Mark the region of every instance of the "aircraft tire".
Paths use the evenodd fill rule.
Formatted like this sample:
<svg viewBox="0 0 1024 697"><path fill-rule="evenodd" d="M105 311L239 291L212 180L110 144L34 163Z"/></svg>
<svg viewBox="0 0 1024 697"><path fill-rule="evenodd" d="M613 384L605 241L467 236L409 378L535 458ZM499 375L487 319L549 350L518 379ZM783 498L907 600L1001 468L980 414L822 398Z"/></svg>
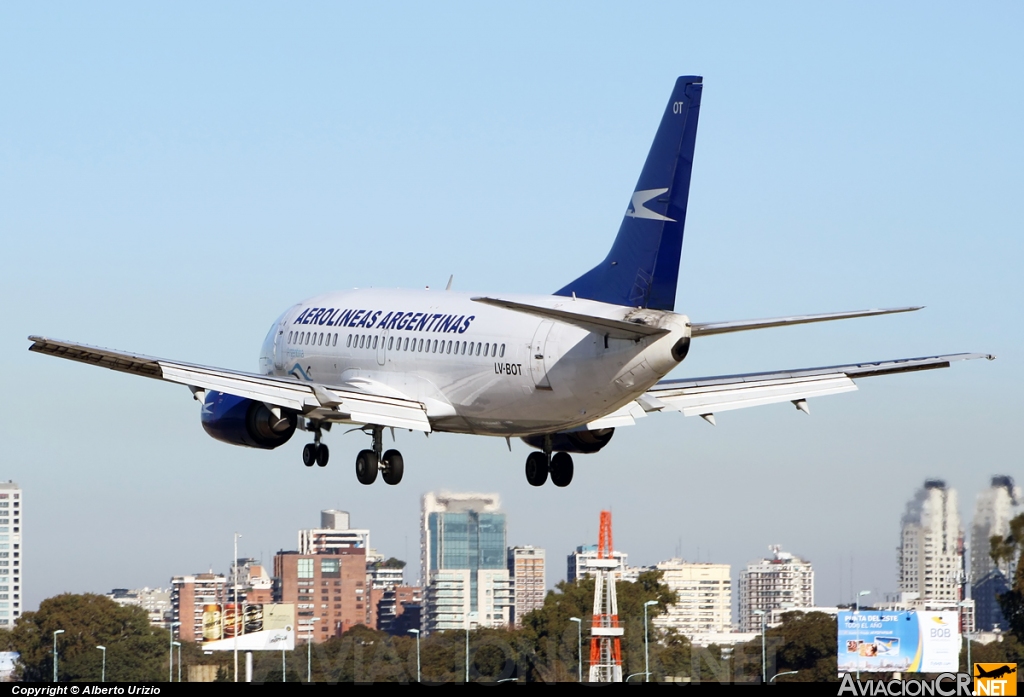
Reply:
<svg viewBox="0 0 1024 697"><path fill-rule="evenodd" d="M363 450L357 455L356 462L356 473L358 481L362 484L369 485L375 481L378 473L378 460L376 454L371 450Z"/></svg>
<svg viewBox="0 0 1024 697"><path fill-rule="evenodd" d="M529 484L536 487L542 486L548 480L548 465L547 458L544 453L534 451L530 453L526 461L526 477Z"/></svg>
<svg viewBox="0 0 1024 697"><path fill-rule="evenodd" d="M573 459L568 453L562 452L557 452L552 458L550 466L550 477L553 484L558 487L567 487L571 482L573 477L574 469Z"/></svg>
<svg viewBox="0 0 1024 697"><path fill-rule="evenodd" d="M315 443L308 443L303 447L302 456L303 464L308 467L312 467L315 463L317 458L317 448Z"/></svg>
<svg viewBox="0 0 1024 697"><path fill-rule="evenodd" d="M400 483L403 477L404 471L404 459L400 452L396 450L389 450L384 453L383 458L384 467L382 471L383 480L389 485L396 485Z"/></svg>
<svg viewBox="0 0 1024 697"><path fill-rule="evenodd" d="M316 451L316 464L320 467L326 467L329 460L329 450L327 444L321 443Z"/></svg>

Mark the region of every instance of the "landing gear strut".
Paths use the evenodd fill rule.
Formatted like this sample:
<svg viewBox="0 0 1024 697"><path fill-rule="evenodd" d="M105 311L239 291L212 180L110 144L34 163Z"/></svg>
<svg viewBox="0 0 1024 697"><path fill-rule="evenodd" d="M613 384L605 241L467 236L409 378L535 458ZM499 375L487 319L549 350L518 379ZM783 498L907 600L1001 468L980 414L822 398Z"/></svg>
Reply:
<svg viewBox="0 0 1024 697"><path fill-rule="evenodd" d="M357 480L362 484L367 485L372 484L376 479L379 470L385 482L390 485L397 485L402 479L404 472L404 459L399 451L394 449L383 452L383 427L375 425L372 428L372 449L360 451L356 459L356 472Z"/></svg>
<svg viewBox="0 0 1024 697"><path fill-rule="evenodd" d="M542 486L547 480L549 476L554 486L563 487L568 486L572 481L574 470L572 457L568 453L562 452L555 453L552 457L551 448L551 436L546 436L544 442L545 448L544 452L531 452L527 458L525 470L528 483L536 487Z"/></svg>
<svg viewBox="0 0 1024 697"><path fill-rule="evenodd" d="M321 467L326 467L329 459L329 450L326 444L321 442L322 432L319 426L314 430L314 442L305 445L303 449L302 458L305 466L311 467L315 464Z"/></svg>

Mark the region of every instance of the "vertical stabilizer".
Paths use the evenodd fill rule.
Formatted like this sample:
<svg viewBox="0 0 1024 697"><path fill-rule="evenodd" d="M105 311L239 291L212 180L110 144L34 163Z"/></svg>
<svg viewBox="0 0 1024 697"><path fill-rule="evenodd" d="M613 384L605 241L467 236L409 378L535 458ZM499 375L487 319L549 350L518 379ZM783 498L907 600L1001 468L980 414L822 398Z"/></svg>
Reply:
<svg viewBox="0 0 1024 697"><path fill-rule="evenodd" d="M674 309L677 282L702 89L702 77L685 75L677 80L646 161L611 250L603 262L555 293L564 296L570 295L620 305L667 310Z"/></svg>

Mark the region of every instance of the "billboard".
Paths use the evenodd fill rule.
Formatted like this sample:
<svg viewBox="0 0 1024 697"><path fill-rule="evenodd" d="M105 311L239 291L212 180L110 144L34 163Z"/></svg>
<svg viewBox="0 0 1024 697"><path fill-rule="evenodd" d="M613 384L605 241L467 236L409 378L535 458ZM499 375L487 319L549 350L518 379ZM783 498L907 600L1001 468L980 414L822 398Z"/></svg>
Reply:
<svg viewBox="0 0 1024 697"><path fill-rule="evenodd" d="M867 610L856 613L847 611L838 613L838 649L837 660L839 672L957 672L959 665L959 653L961 641L958 613L954 611L929 612L905 612Z"/></svg>
<svg viewBox="0 0 1024 697"><path fill-rule="evenodd" d="M245 651L264 650L293 650L295 645L294 604L243 604L225 603L204 605L203 614L203 649L207 651L231 651L236 649Z"/></svg>

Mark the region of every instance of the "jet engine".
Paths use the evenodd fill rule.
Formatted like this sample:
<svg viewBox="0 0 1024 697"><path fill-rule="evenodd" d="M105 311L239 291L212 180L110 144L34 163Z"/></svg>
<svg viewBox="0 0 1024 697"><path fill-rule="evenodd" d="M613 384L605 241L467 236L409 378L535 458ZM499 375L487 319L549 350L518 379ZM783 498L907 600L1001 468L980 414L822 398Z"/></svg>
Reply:
<svg viewBox="0 0 1024 697"><path fill-rule="evenodd" d="M585 431L576 431L551 434L551 448L553 452L562 452L588 454L597 452L607 445L613 436L614 428L607 428ZM524 442L534 448L543 450L545 446L545 435L532 435L521 438Z"/></svg>
<svg viewBox="0 0 1024 697"><path fill-rule="evenodd" d="M221 392L211 391L206 394L202 409L201 420L204 430L213 438L230 444L262 449L273 449L282 445L288 441L296 429L297 421L295 414L282 410L279 416L274 414L265 403Z"/></svg>

